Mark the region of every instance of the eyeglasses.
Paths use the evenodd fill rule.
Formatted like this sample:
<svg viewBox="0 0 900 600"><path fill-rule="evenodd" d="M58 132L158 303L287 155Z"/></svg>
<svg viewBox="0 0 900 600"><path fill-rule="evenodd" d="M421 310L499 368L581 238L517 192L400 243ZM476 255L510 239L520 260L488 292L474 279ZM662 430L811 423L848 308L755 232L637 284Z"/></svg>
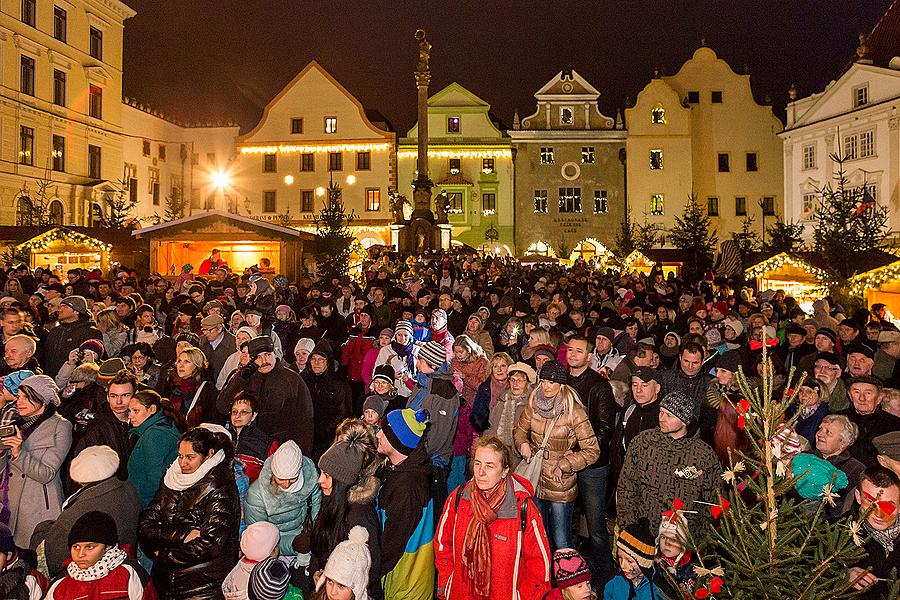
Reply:
<svg viewBox="0 0 900 600"><path fill-rule="evenodd" d="M862 490L861 494L864 500L863 504L868 505L874 504L873 512L877 518L885 521L894 522L897 518L897 506L894 502L883 500L879 500L868 493Z"/></svg>
<svg viewBox="0 0 900 600"><path fill-rule="evenodd" d="M232 410L231 413L232 416L244 416L251 415L253 411L245 410Z"/></svg>

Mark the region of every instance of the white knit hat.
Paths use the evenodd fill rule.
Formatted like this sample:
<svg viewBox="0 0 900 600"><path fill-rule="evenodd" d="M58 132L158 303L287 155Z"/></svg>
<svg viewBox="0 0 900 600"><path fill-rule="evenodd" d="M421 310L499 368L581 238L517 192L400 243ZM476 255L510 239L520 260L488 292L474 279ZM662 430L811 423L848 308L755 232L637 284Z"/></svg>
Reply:
<svg viewBox="0 0 900 600"><path fill-rule="evenodd" d="M279 479L286 480L297 478L301 473L303 455L301 449L293 440L289 440L280 446L273 455L271 464L272 474Z"/></svg>
<svg viewBox="0 0 900 600"><path fill-rule="evenodd" d="M355 598L360 599L368 598L367 588L369 580L369 573L371 566L371 558L367 543L369 536L368 532L364 527L356 525L349 531L348 540L339 543L331 554L316 587L316 591L322 588L327 578L340 584L351 588Z"/></svg>
<svg viewBox="0 0 900 600"><path fill-rule="evenodd" d="M96 483L111 478L117 471L120 464L120 459L117 453L107 445L97 445L84 448L71 462L69 469L71 479L80 484Z"/></svg>
<svg viewBox="0 0 900 600"><path fill-rule="evenodd" d="M259 521L249 525L241 536L240 543L240 548L245 557L249 560L259 562L269 557L280 542L280 532L277 526L267 521Z"/></svg>

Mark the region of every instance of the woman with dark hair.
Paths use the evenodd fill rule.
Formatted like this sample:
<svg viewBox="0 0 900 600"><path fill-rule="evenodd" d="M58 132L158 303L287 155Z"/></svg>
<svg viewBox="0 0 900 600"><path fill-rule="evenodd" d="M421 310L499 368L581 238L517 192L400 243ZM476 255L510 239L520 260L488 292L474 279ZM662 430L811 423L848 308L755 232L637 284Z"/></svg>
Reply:
<svg viewBox="0 0 900 600"><path fill-rule="evenodd" d="M383 596L379 578L380 562L379 523L374 503L381 483L373 476L377 443L371 431L364 422L355 419L345 421L340 428L341 432L335 442L319 459L320 476L318 480L323 496L319 512L313 524L310 541L311 557L309 572L317 579L320 571L324 568L333 549L347 537L349 531L356 525L364 527L369 533L369 548L372 559L368 589L371 599L377 600Z"/></svg>
<svg viewBox="0 0 900 600"><path fill-rule="evenodd" d="M233 448L226 436L201 428L194 428L183 435L179 442L177 458L168 469L153 500L143 514L139 527L139 538L142 548L154 561L152 578L159 596L171 600L213 600L222 598L221 584L238 560L238 533L240 518L240 503L232 465Z"/></svg>
<svg viewBox="0 0 900 600"><path fill-rule="evenodd" d="M121 357L129 359L127 367L135 376L139 384L152 388L157 386L160 373L160 366L155 360L155 354L150 344L143 342L138 342L124 347L121 352Z"/></svg>
<svg viewBox="0 0 900 600"><path fill-rule="evenodd" d="M186 429L186 423L183 416L173 406L171 402L152 390L144 390L134 394L129 402L130 437L132 448L128 462L128 479L136 488L142 509L149 505L167 468L177 456L178 442L180 436Z"/></svg>
<svg viewBox="0 0 900 600"><path fill-rule="evenodd" d="M329 300L324 300L319 302L319 313L318 322L319 328L322 332L322 337L331 341L333 347L338 347L346 340L347 332L347 328L346 323L337 310L333 301ZM316 338L310 338L317 342Z"/></svg>
<svg viewBox="0 0 900 600"><path fill-rule="evenodd" d="M179 352L173 368L169 370L165 379L158 388L159 394L163 397L169 398L176 410L180 411L190 427L195 427L205 420L212 420L215 416L215 402L217 395L215 385L207 380L208 363L204 354L198 347L187 347Z"/></svg>
<svg viewBox="0 0 900 600"><path fill-rule="evenodd" d="M317 341L322 338L322 332L319 327L317 321L318 315L316 309L310 305L301 309L297 315L299 326L295 334L295 339L308 338Z"/></svg>
<svg viewBox="0 0 900 600"><path fill-rule="evenodd" d="M259 413L259 403L257 399L245 391L240 391L235 397L230 409L230 419L226 427L232 434L235 446L235 458L243 464L245 472L251 484L257 479L266 458L275 451L277 443L255 423Z"/></svg>

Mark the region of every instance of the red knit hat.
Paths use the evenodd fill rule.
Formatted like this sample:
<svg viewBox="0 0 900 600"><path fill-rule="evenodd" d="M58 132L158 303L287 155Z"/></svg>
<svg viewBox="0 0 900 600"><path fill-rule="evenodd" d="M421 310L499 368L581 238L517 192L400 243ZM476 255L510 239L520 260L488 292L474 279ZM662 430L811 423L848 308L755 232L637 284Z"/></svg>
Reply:
<svg viewBox="0 0 900 600"><path fill-rule="evenodd" d="M590 580L591 574L587 564L583 557L575 550L570 548L558 549L554 554L553 561L554 577L559 589L566 589Z"/></svg>

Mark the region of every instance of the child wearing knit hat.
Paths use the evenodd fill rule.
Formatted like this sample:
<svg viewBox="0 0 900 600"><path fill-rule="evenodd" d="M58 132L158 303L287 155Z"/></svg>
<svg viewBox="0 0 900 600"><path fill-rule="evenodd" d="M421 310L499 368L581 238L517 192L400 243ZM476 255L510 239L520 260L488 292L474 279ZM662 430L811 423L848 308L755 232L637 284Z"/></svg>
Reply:
<svg viewBox="0 0 900 600"><path fill-rule="evenodd" d="M591 574L586 561L576 550L569 548L564 548L556 551L553 556L553 572L557 587L552 590L545 596L543 600L596 600L597 596L592 590L590 584Z"/></svg>
<svg viewBox="0 0 900 600"><path fill-rule="evenodd" d="M313 600L367 600L368 596L367 588L369 579L369 571L371 567L371 559L367 543L369 538L368 530L360 526L355 526L350 531L347 540L339 543L330 556L321 576L316 585L316 592L312 595Z"/></svg>
<svg viewBox="0 0 900 600"><path fill-rule="evenodd" d="M663 513L656 542L658 552L657 563L668 572L672 580L677 584L680 589L690 595L694 589L695 576L693 555L688 547L689 539L689 526L682 510L669 510Z"/></svg>
<svg viewBox="0 0 900 600"><path fill-rule="evenodd" d="M633 598L665 598L656 581L659 577L654 565L656 546L654 536L650 533L649 521L642 517L638 523L628 525L620 531L616 542L618 561L622 574L615 577L607 583L604 589L604 600L629 600Z"/></svg>
<svg viewBox="0 0 900 600"><path fill-rule="evenodd" d="M241 536L240 543L242 558L223 581L222 586L223 594L226 600L247 600L251 574L255 566L269 557L278 557L279 551L280 532L277 526L269 522L259 521L248 526Z"/></svg>

